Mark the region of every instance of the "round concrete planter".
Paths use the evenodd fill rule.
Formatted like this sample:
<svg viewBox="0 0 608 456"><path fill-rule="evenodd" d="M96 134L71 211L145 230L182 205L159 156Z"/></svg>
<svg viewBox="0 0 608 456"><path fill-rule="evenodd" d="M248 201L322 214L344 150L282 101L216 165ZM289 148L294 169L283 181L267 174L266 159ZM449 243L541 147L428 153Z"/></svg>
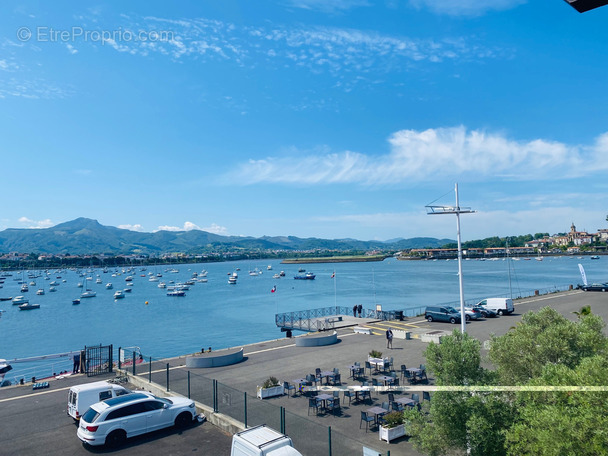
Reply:
<svg viewBox="0 0 608 456"><path fill-rule="evenodd" d="M303 336L296 338L296 346L301 347L312 347L330 345L334 344L338 342L337 334L336 330L331 333L327 333L323 332L317 333L313 333Z"/></svg>
<svg viewBox="0 0 608 456"><path fill-rule="evenodd" d="M204 368L217 367L235 364L241 362L243 359L243 348L237 348L235 349L221 350L214 352L210 352L186 357L186 367L191 368Z"/></svg>

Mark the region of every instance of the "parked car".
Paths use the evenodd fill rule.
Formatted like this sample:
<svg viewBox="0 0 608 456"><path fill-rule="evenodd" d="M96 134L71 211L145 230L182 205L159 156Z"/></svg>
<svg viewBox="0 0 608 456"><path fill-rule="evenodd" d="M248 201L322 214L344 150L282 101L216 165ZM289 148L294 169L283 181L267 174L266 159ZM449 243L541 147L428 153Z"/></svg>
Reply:
<svg viewBox="0 0 608 456"><path fill-rule="evenodd" d="M594 284L584 285L580 288L584 291L599 291L604 292L608 291L608 283L592 283Z"/></svg>
<svg viewBox="0 0 608 456"><path fill-rule="evenodd" d="M496 312L500 315L510 314L514 312L514 307L512 299L508 298L487 298L477 303L476 306L484 307L484 308L492 310Z"/></svg>
<svg viewBox="0 0 608 456"><path fill-rule="evenodd" d="M483 318L494 318L498 317L498 313L492 309L486 308L482 306L472 306L471 309L475 309L478 310Z"/></svg>
<svg viewBox="0 0 608 456"><path fill-rule="evenodd" d="M160 398L150 393L138 392L117 397L93 404L81 417L77 433L78 438L87 444L95 446L99 445L118 446L128 438L138 435L172 426L184 427L191 423L196 416L196 411L194 401L181 397L172 397Z"/></svg>
<svg viewBox="0 0 608 456"><path fill-rule="evenodd" d="M440 307L427 307L425 311L425 317L429 322L436 321L440 321L449 322L453 324L461 322L461 317L459 312L452 307L448 306L444 306Z"/></svg>
<svg viewBox="0 0 608 456"><path fill-rule="evenodd" d="M478 308L474 307L465 307L465 317L466 321L475 320L479 320L477 319L483 318L481 312Z"/></svg>
<svg viewBox="0 0 608 456"><path fill-rule="evenodd" d="M131 393L130 390L122 386L104 381L90 383L72 386L68 393L67 414L77 421L79 420L81 416L92 404L115 397Z"/></svg>

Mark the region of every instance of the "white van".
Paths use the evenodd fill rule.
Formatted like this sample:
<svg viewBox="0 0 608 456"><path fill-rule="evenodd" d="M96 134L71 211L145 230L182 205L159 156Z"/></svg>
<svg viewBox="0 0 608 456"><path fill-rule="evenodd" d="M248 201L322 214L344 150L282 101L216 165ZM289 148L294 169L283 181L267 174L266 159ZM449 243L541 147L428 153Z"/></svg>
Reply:
<svg viewBox="0 0 608 456"><path fill-rule="evenodd" d="M233 436L231 452L231 456L302 456L302 454L293 447L292 440L287 436L270 428L265 425L255 426L238 433Z"/></svg>
<svg viewBox="0 0 608 456"><path fill-rule="evenodd" d="M476 305L484 307L488 309L493 310L500 315L511 314L514 310L513 301L509 298L488 298L483 300L476 304Z"/></svg>
<svg viewBox="0 0 608 456"><path fill-rule="evenodd" d="M85 384L77 385L70 388L68 395L67 414L75 420L79 420L82 415L92 404L111 398L131 393L131 391L122 386L104 381L100 381Z"/></svg>

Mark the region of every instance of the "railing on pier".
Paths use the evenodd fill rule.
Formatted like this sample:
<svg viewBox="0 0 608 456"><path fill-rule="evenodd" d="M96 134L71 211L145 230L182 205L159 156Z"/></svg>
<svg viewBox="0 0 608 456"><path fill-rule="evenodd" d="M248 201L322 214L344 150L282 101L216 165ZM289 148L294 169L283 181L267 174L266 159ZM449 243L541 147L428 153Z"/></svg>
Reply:
<svg viewBox="0 0 608 456"><path fill-rule="evenodd" d="M329 307L312 309L276 314L275 321L277 327L292 330L310 331L312 332L330 330L335 328L335 320L326 317L345 315L344 316L352 315L352 308L343 306L331 306ZM417 307L412 309L382 311L371 309L362 309L361 316L363 318L381 320L385 321L398 320L405 316L411 316L419 314L422 308Z"/></svg>

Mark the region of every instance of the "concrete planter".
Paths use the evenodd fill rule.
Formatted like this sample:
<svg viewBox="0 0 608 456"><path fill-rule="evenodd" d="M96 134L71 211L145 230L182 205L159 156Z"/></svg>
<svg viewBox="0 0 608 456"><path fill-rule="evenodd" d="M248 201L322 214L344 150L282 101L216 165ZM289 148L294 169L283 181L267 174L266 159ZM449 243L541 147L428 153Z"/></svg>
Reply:
<svg viewBox="0 0 608 456"><path fill-rule="evenodd" d="M405 435L405 428L403 424L391 428L387 428L383 426L379 426L379 439L384 440L390 443L390 441L396 439Z"/></svg>
<svg viewBox="0 0 608 456"><path fill-rule="evenodd" d="M284 389L283 385L279 385L273 387L267 388L263 388L259 386L257 388L257 397L261 399L267 398L270 397L279 396L284 394Z"/></svg>

